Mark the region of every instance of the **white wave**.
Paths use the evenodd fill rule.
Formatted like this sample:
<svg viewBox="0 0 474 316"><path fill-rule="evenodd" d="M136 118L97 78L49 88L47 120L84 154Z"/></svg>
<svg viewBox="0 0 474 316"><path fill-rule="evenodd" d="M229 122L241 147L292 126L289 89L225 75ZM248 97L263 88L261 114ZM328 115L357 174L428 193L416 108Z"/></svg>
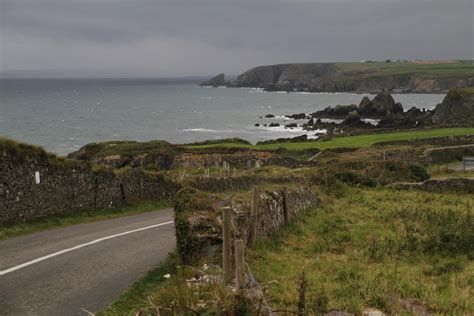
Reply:
<svg viewBox="0 0 474 316"><path fill-rule="evenodd" d="M264 91L264 89L262 88L244 88L248 90L248 92L253 93L265 93L268 91Z"/></svg>
<svg viewBox="0 0 474 316"><path fill-rule="evenodd" d="M291 120L292 120L292 119L285 116L280 115L276 115L274 119L281 119L286 121Z"/></svg>
<svg viewBox="0 0 474 316"><path fill-rule="evenodd" d="M307 132L301 127L291 128L287 128L283 125L279 125L281 126L276 126L272 127L268 126L260 126L255 128L260 129L262 129L268 131L274 132L289 133L298 133Z"/></svg>
<svg viewBox="0 0 474 316"><path fill-rule="evenodd" d="M191 128L189 129L182 129L179 131L186 132L200 132L211 133L215 133L219 131L217 131L212 129L200 128Z"/></svg>
<svg viewBox="0 0 474 316"><path fill-rule="evenodd" d="M321 122L326 123L334 123L339 124L343 122L345 120L341 119L333 119L323 118L322 117Z"/></svg>
<svg viewBox="0 0 474 316"><path fill-rule="evenodd" d="M361 119L361 121L372 124L372 125L377 126L379 124L380 120L381 119L376 119L364 118L366 119Z"/></svg>

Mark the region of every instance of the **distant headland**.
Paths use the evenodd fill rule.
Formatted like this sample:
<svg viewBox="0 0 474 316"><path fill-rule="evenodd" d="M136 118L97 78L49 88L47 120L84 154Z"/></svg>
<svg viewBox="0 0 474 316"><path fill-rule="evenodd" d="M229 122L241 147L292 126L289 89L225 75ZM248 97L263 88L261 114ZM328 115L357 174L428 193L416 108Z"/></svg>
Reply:
<svg viewBox="0 0 474 316"><path fill-rule="evenodd" d="M267 91L338 92L377 93L384 91L389 91L395 93L445 93L451 89L474 86L474 62L470 60L420 61L397 60L395 61L387 60L383 62L366 61L362 62L314 63L296 63L269 65L255 67L241 74L234 81L227 81L222 73L202 83L201 86L253 87L265 89Z"/></svg>

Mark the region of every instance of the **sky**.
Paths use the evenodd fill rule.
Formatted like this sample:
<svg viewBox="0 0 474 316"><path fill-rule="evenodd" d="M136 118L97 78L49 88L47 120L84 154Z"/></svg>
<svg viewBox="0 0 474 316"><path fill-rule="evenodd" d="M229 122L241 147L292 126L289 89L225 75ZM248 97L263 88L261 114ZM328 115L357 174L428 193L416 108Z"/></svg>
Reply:
<svg viewBox="0 0 474 316"><path fill-rule="evenodd" d="M474 48L473 0L252 0L132 0L0 0L0 71L4 76L59 77L162 77L205 76L220 73L239 74L256 65L293 62L321 62L402 59L472 59Z"/></svg>

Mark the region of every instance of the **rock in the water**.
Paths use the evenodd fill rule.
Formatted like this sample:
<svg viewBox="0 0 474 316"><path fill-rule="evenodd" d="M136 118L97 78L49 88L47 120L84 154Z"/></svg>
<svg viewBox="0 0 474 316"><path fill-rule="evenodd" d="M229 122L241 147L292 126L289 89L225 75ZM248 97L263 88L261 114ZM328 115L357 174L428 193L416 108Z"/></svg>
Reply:
<svg viewBox="0 0 474 316"><path fill-rule="evenodd" d="M285 117L291 118L297 120L305 119L306 118L306 114L304 113L300 113L298 114L288 115Z"/></svg>
<svg viewBox="0 0 474 316"><path fill-rule="evenodd" d="M257 123L253 126L258 127L261 125L258 123Z"/></svg>
<svg viewBox="0 0 474 316"><path fill-rule="evenodd" d="M451 90L436 108L433 117L433 123L438 125L457 124L463 124L474 125L474 86L469 88L466 88Z"/></svg>
<svg viewBox="0 0 474 316"><path fill-rule="evenodd" d="M210 86L215 87L224 86L226 85L225 76L222 72L221 74L219 74L207 81L201 83L200 86Z"/></svg>
<svg viewBox="0 0 474 316"><path fill-rule="evenodd" d="M278 123L273 123L269 124L269 127L278 127L281 125Z"/></svg>
<svg viewBox="0 0 474 316"><path fill-rule="evenodd" d="M391 114L386 115L383 119L381 119L377 126L385 128L401 128L399 127L408 128L427 126L431 126L433 124L432 119L432 111L422 110L418 108L413 107L406 112L397 114Z"/></svg>
<svg viewBox="0 0 474 316"><path fill-rule="evenodd" d="M348 114L352 112L357 111L357 106L353 104L351 105L337 105L336 107L332 108L333 107L328 107L320 111L318 111L312 114L312 117L323 118L329 118L340 119L345 118Z"/></svg>
<svg viewBox="0 0 474 316"><path fill-rule="evenodd" d="M295 128L299 126L295 123L291 123L286 125L285 124L285 128Z"/></svg>
<svg viewBox="0 0 474 316"><path fill-rule="evenodd" d="M267 114L266 116L265 114L265 118L273 118L276 116L272 114Z"/></svg>
<svg viewBox="0 0 474 316"><path fill-rule="evenodd" d="M352 111L354 112L349 113L341 124L342 126L347 127L371 127L373 126L369 123L363 122L360 117L360 116L357 111Z"/></svg>
<svg viewBox="0 0 474 316"><path fill-rule="evenodd" d="M403 113L403 107L400 103L396 103L390 93L385 92L376 95L372 101L367 97L364 97L360 103L357 110L362 117L383 117L390 113L394 114Z"/></svg>

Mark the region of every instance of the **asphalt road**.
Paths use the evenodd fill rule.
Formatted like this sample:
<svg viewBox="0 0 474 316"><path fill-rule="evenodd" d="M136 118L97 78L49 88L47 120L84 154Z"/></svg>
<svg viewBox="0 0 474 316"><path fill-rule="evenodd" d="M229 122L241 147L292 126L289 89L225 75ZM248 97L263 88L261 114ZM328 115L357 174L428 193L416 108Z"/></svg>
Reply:
<svg viewBox="0 0 474 316"><path fill-rule="evenodd" d="M123 291L165 258L175 245L175 240L172 208L147 213L46 231L0 241L0 315L87 315L86 311L97 312L116 300Z"/></svg>

